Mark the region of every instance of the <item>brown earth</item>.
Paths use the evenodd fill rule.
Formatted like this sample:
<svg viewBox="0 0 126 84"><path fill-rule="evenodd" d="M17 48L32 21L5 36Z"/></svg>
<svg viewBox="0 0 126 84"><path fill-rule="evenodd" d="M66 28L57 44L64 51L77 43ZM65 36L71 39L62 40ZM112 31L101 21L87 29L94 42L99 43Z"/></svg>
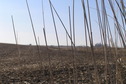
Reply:
<svg viewBox="0 0 126 84"><path fill-rule="evenodd" d="M20 52L20 56L19 57L17 46L12 44L2 44L1 42L0 47L0 84L49 84L51 79L52 84L73 84L74 82L74 73L76 73L77 80L77 84L94 84L96 83L95 78L94 67L92 61L92 57L91 53L90 48L76 47L75 58L76 59L75 64L75 68L73 65L73 57L74 53L71 49L71 47L65 47L62 46L60 51L59 52L58 47L54 46L49 46L49 48L48 52L45 46L39 46L40 52L40 56L38 53L38 49L36 46L28 45L19 45ZM118 62L118 67L119 75L118 80L118 84L121 84L120 81L122 78L123 83L126 84L126 73L125 62L126 50L124 49L118 49L118 58L116 61L114 55L114 50L116 49L110 48L107 49L108 65L108 78L109 84L115 84L116 75L115 77L116 71L115 73L116 68L115 63ZM105 84L105 74L104 76L105 70L104 71L105 66L103 49L101 48L94 48L95 55L94 57L96 60L98 70L98 74L101 82L101 84ZM52 74L50 74L49 61L49 55L51 60L51 66L50 64Z"/></svg>

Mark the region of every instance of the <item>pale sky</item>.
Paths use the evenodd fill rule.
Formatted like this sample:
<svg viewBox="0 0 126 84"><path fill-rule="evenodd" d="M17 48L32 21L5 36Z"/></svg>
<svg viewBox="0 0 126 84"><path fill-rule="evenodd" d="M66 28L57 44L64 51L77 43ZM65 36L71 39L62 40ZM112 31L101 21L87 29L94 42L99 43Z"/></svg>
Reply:
<svg viewBox="0 0 126 84"><path fill-rule="evenodd" d="M15 24L16 32L17 32L18 40L19 44L35 44L34 38L30 21L25 0L0 0L0 42L5 43L15 43L14 35L13 32L13 28L11 20L11 15L13 15ZM40 39L40 43L41 45L45 45L42 28L43 28L42 15L42 13L41 0L28 0L29 5L35 29L36 34ZM81 0L75 0L75 20L76 38L76 45L85 45L84 31L83 22L83 13L82 9ZM53 24L52 19L50 8L48 0L43 0L44 2L45 15L46 31L48 43L50 45L57 45L54 28ZM68 6L71 6L71 15L72 13L72 0L51 0L53 4L60 16L68 30L69 32L69 23L68 10ZM97 13L95 9L96 8L95 4L95 0L89 0L90 4L91 12L91 16L93 31L94 43L99 43L100 41L99 30L97 22ZM62 26L56 15L55 14L55 18L58 32L60 43L62 45L66 45L66 35L65 31ZM108 5L107 3L108 10L107 8L108 12L110 9Z"/></svg>

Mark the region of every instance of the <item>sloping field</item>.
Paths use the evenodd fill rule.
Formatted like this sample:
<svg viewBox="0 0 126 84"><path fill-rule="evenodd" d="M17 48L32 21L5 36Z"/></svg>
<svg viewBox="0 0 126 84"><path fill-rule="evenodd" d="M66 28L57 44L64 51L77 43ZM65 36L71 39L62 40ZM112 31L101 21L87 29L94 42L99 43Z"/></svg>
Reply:
<svg viewBox="0 0 126 84"><path fill-rule="evenodd" d="M39 47L40 53L40 57L39 55L36 46L28 45L19 45L20 54L19 56L18 50L16 45L10 44L0 44L0 84L50 84L51 81L54 84L73 84L74 80L74 73L76 73L77 81L78 84L87 84L94 83L96 82L94 77L94 67L92 63L90 48L76 47L76 56L75 54L76 62L76 67L73 67L73 52L71 49L71 47L62 47L60 51L58 49L56 46L50 46L48 52L44 46ZM104 59L104 55L102 51L102 48L95 48L95 56L97 64L99 77L100 77L101 84L103 84L105 83L104 76L105 64ZM113 53L114 49L112 49L108 48L108 61L109 59L108 66L108 80L111 84L115 84L115 70L116 70L115 66L114 55ZM126 76L125 67L125 50L119 49L118 48L119 53L117 62L119 66L118 70L119 72L119 80L123 79L124 84L126 83L126 81L125 74ZM49 55L50 57L50 62L51 64L49 66ZM86 51L88 48L88 52ZM50 73L51 70L51 75Z"/></svg>

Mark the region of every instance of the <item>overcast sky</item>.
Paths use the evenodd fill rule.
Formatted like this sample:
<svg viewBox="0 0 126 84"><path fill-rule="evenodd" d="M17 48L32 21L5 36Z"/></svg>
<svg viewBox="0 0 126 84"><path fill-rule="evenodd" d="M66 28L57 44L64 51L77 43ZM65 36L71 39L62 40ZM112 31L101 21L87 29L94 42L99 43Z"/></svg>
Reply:
<svg viewBox="0 0 126 84"><path fill-rule="evenodd" d="M15 41L13 32L13 28L11 20L11 15L13 15L14 19L15 26L19 44L35 44L34 38L30 21L28 14L26 3L26 1L24 0L0 0L0 42L5 43L15 43ZM44 39L42 28L43 28L42 15L42 7L41 0L28 0L28 2L30 9L36 34L38 39L38 36L40 40L40 44L43 45L45 44ZM85 45L84 31L83 22L83 13L82 9L81 0L75 0L75 20L76 38L76 45ZM53 24L52 19L50 8L48 0L43 0L44 2L45 20L46 25L46 29L48 44L53 45L57 45L55 33ZM51 0L53 4L63 21L69 32L68 6L70 6L71 8L71 12L72 14L72 0ZM95 4L95 0L89 0L90 3L91 17L93 27L93 31L94 43L99 43L100 41L99 30L97 22L97 13L95 9L96 8ZM55 14L56 26L57 26L60 43L61 45L65 45L66 43L66 34L61 24L56 15ZM108 12L110 9L108 5L108 3L106 3L107 8ZM109 11L110 15L112 14Z"/></svg>

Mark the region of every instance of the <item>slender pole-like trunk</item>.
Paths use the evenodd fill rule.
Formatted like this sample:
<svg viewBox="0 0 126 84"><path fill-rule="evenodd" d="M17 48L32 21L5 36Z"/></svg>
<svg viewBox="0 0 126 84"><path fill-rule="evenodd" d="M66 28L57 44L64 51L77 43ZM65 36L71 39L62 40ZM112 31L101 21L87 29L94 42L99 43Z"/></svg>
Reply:
<svg viewBox="0 0 126 84"><path fill-rule="evenodd" d="M65 31L72 43L72 45L75 45L73 41L72 40L71 36L68 32L67 29L64 24L58 13L52 3L50 2L51 5L54 10L54 11L56 14L62 25Z"/></svg>
<svg viewBox="0 0 126 84"><path fill-rule="evenodd" d="M99 5L97 0L95 0L96 4L97 15L98 19L99 28L100 32L101 40L102 45L104 44L103 37L103 32L102 25L100 12ZM103 55L104 53L104 47L102 46L103 50Z"/></svg>
<svg viewBox="0 0 126 84"><path fill-rule="evenodd" d="M106 25L107 27L106 22L105 12L106 12L104 0L102 0L101 4L102 12L102 24L103 28L102 26L103 31L103 35L104 45L104 49L105 63L105 80L106 82L104 83L108 84L108 63L107 50L107 30Z"/></svg>
<svg viewBox="0 0 126 84"><path fill-rule="evenodd" d="M89 4L89 1L87 0L88 18L89 18L89 27L90 27L90 33L91 33L92 44L93 43L93 37L92 37L92 23L91 23L91 16L90 16L90 4ZM89 66L88 66L88 72L90 76L90 79L91 81L90 82L91 84L93 84L93 81L91 76L91 72ZM87 48L87 52L88 52L88 47L87 47L87 31L86 30L87 30L85 26L86 49ZM86 26L86 25L85 25Z"/></svg>
<svg viewBox="0 0 126 84"><path fill-rule="evenodd" d="M118 31L119 35L120 36L124 47L126 48L126 45L125 40L123 36L124 36L121 31L118 20L116 15L115 10L114 8L111 0L108 0L113 14L116 24L117 27L116 27Z"/></svg>
<svg viewBox="0 0 126 84"><path fill-rule="evenodd" d="M70 5L69 8L69 20L70 32L70 37L71 37L70 41L73 41L72 40L73 35L72 37L72 33L71 20L71 14ZM71 47L73 45L72 42L71 43Z"/></svg>
<svg viewBox="0 0 126 84"><path fill-rule="evenodd" d="M32 28L35 41L37 48L39 59L41 58L40 50L38 44L36 35L35 30L33 23L32 18L29 7L28 2L27 0L26 1L26 3L29 16ZM40 66L44 67L43 66L43 63L42 61Z"/></svg>
<svg viewBox="0 0 126 84"><path fill-rule="evenodd" d="M76 41L75 37L76 39L75 34L75 0L73 0L73 39L74 45L73 46L74 50L73 48L74 54L74 59L73 57L74 62L73 60L74 70L75 68L74 72L75 70L74 74L75 72L74 77L74 83L77 84L77 73L76 60Z"/></svg>
<svg viewBox="0 0 126 84"><path fill-rule="evenodd" d="M40 46L40 40L38 36L38 46Z"/></svg>
<svg viewBox="0 0 126 84"><path fill-rule="evenodd" d="M48 43L47 44L46 32L44 28L43 29L43 30L45 41L47 52L47 54L49 62L49 71L50 75L49 73L50 79L49 84L53 84L52 80L53 80L52 72L51 65L51 58L49 54Z"/></svg>
<svg viewBox="0 0 126 84"><path fill-rule="evenodd" d="M73 44L72 44L71 10L70 10L70 6L68 7L68 10L69 10L69 26L70 26L70 37L71 37L70 42L71 42L71 50L72 50L72 53L75 52L73 51ZM69 84L71 84L71 81L70 78L69 78ZM69 69L69 73L70 73L71 70ZM72 54L73 58L74 58L74 55ZM70 77L70 74L69 74L69 77ZM73 72L75 72L74 70ZM74 59L73 59L74 60ZM75 75L74 76L75 76ZM74 77L75 78L75 77Z"/></svg>
<svg viewBox="0 0 126 84"><path fill-rule="evenodd" d="M58 54L58 58L60 56L60 63L63 64L62 57L62 56L59 55L60 53L60 46L58 34L56 25L55 21L54 12L53 14L52 4L50 0L49 1L50 6L52 17L55 30L56 38L58 46Z"/></svg>
<svg viewBox="0 0 126 84"><path fill-rule="evenodd" d="M73 68L74 76L74 84L76 84L76 79L77 81L76 77L77 79L76 74L76 64L75 51L75 46L74 42L73 42L71 37L68 32L64 24L56 10L50 0L50 4L54 10L56 14L62 25L66 32L66 33L71 41L72 45L73 45L72 50L73 48L72 52L73 50L73 66L74 70Z"/></svg>
<svg viewBox="0 0 126 84"><path fill-rule="evenodd" d="M73 41L75 45L75 15L74 17L75 13L75 0L73 0Z"/></svg>
<svg viewBox="0 0 126 84"><path fill-rule="evenodd" d="M67 50L69 46L68 39L68 35L66 33L66 42Z"/></svg>
<svg viewBox="0 0 126 84"><path fill-rule="evenodd" d="M126 24L126 16L124 11L122 11L120 6L117 0L115 0L116 3L120 11L124 18Z"/></svg>
<svg viewBox="0 0 126 84"><path fill-rule="evenodd" d="M18 52L18 56L20 57L20 49L18 43L17 37L16 34L14 21L13 16L11 16L13 28L15 40Z"/></svg>
<svg viewBox="0 0 126 84"><path fill-rule="evenodd" d="M95 75L95 80L97 84L100 84L99 75L98 76L98 71L96 63L96 58L95 57L93 44L93 40L91 34L92 36L91 32L93 31L90 30L87 18L86 11L85 4L83 0L81 0L82 2L83 11L84 17L84 22L86 26L89 38L90 45L91 49L91 53L92 59L94 65Z"/></svg>
<svg viewBox="0 0 126 84"><path fill-rule="evenodd" d="M48 59L49 65L49 74L50 72L49 76L50 80L49 79L49 84L53 84L53 78L51 66L51 58L49 52L48 44L46 35L45 26L45 20L44 11L44 7L43 0L42 1L42 10L43 22L43 28L44 26L43 30L45 42L46 46Z"/></svg>

